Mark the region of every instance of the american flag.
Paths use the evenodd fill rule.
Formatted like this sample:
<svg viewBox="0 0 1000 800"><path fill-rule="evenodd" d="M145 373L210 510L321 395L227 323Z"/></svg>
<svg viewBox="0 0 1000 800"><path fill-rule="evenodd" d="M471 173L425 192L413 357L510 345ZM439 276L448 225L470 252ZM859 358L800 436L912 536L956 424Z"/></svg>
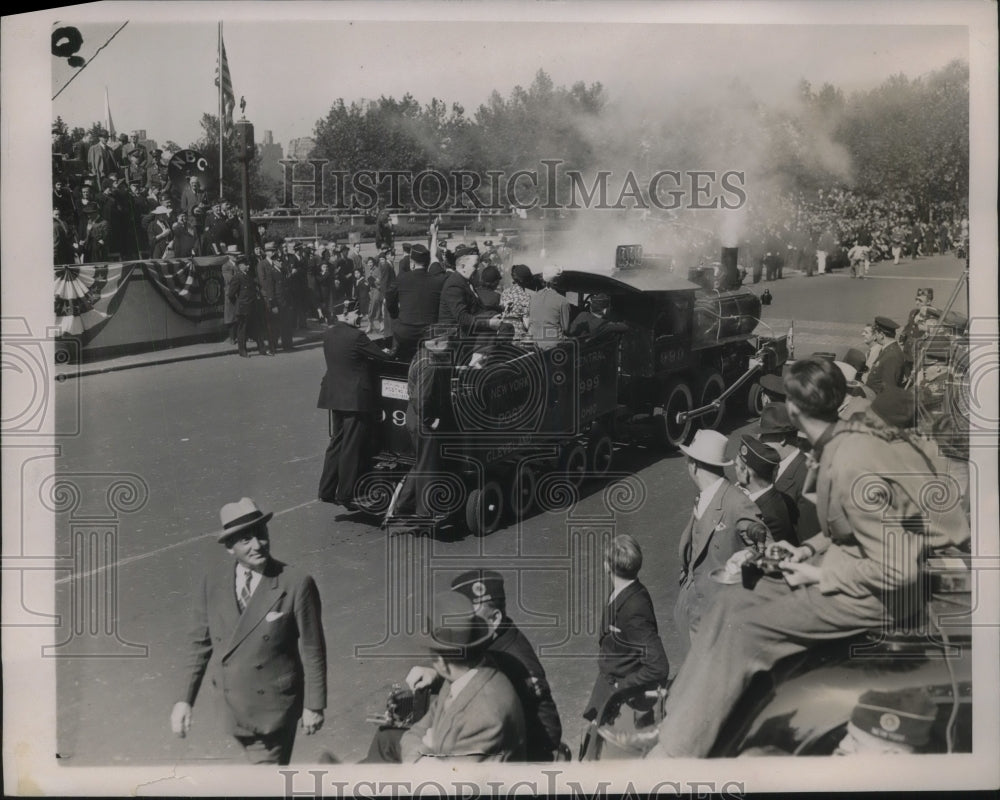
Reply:
<svg viewBox="0 0 1000 800"><path fill-rule="evenodd" d="M215 77L215 86L220 88L220 63L221 65L221 92L223 101L224 117L226 125L233 126L233 112L235 105L235 100L224 43L220 35L220 47L217 61Z"/></svg>

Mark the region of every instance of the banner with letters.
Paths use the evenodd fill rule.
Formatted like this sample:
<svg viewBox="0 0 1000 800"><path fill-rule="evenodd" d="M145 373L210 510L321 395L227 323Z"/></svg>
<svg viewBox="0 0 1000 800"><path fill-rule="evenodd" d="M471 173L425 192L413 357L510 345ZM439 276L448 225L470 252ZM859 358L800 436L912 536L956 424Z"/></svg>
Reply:
<svg viewBox="0 0 1000 800"><path fill-rule="evenodd" d="M222 267L232 260L227 255L181 259L136 261L120 263L72 264L55 266L54 303L56 322L64 336L72 336L85 346L95 337L125 302L128 285L135 280L148 281L171 310L189 321L197 323L221 319L223 315L225 287Z"/></svg>

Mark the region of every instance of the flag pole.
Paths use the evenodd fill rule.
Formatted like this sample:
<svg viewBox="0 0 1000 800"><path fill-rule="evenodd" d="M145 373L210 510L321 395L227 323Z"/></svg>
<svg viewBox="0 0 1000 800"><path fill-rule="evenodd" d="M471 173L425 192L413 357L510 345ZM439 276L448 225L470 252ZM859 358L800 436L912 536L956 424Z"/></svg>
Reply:
<svg viewBox="0 0 1000 800"><path fill-rule="evenodd" d="M222 48L223 44L222 29L223 24L221 19L218 24L217 70L218 76L218 111L219 133L219 181L218 194L220 201L223 197L223 109L223 77Z"/></svg>

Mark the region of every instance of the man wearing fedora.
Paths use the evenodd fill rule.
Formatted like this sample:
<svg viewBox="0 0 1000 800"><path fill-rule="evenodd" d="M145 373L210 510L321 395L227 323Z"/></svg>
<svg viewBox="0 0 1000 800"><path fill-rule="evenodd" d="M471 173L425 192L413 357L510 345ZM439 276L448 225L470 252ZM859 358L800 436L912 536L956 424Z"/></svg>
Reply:
<svg viewBox="0 0 1000 800"><path fill-rule="evenodd" d="M525 755L528 762L552 762L560 745L562 733L561 721L543 668L531 643L506 613L506 600L503 576L494 570L473 569L456 576L451 583L451 589L472 601L474 613L485 621L490 632L490 638L486 646L486 656L509 680L520 701L526 728ZM380 728L373 740L366 762L373 763L394 759L393 753L398 753L398 742L404 732L403 728ZM439 691L443 680L433 667L419 665L412 667L406 677L406 684L415 692L423 690Z"/></svg>
<svg viewBox="0 0 1000 800"><path fill-rule="evenodd" d="M405 361L411 359L416 352L420 341L437 321L442 289L445 279L444 275L429 275L428 270L431 254L427 247L419 243L412 246L408 255L409 269L401 273L395 283L389 287L386 296L387 311L391 319L397 358Z"/></svg>
<svg viewBox="0 0 1000 800"><path fill-rule="evenodd" d="M249 260L245 255L233 254L227 260L227 264L235 263L236 273L231 279L227 292L227 307L231 308L234 318L233 322L239 356L245 358L249 357L247 349L248 326L256 305L257 295L256 283L249 270ZM261 355L266 352L258 332L258 349Z"/></svg>
<svg viewBox="0 0 1000 800"><path fill-rule="evenodd" d="M173 733L183 738L190 728L194 704L213 651L218 655L222 670L212 681L222 689L228 729L241 745L250 763L289 763L299 718L306 736L317 732L323 724L326 701L326 651L318 590L311 576L270 557L268 524L274 513L263 513L251 498L224 505L219 514L223 526L217 538L234 560L206 574L193 599L193 621L183 684L170 718Z"/></svg>
<svg viewBox="0 0 1000 800"><path fill-rule="evenodd" d="M751 501L757 506L773 540L797 543L791 523L788 509L785 499L774 487L774 479L780 460L778 452L773 448L750 435L741 435L735 462L735 469L738 483L744 490Z"/></svg>
<svg viewBox="0 0 1000 800"><path fill-rule="evenodd" d="M493 635L486 621L476 613L472 602L466 594L448 590L433 597L433 612L427 622L431 633L425 644L431 655L433 669L443 681L440 692L432 697L426 714L398 739L398 750L388 746L380 753L369 753L370 761L412 763L428 759L478 762L491 761L523 761L525 757L525 719L518 696L507 677L485 656Z"/></svg>
<svg viewBox="0 0 1000 800"><path fill-rule="evenodd" d="M808 446L791 422L784 402L775 402L765 407L760 418L758 439L775 449L780 457L774 480L774 487L782 496L786 503L794 533L791 543L796 545L819 532L820 528L814 502L802 491L809 471L807 451L803 448Z"/></svg>
<svg viewBox="0 0 1000 800"><path fill-rule="evenodd" d="M760 581L752 591L738 586L719 597L703 619L697 638L672 687L652 757L707 757L727 716L758 672L768 670L783 658L828 641L845 638L896 623L909 624L920 603L924 556L932 549L968 543L971 530L954 487L940 477L946 465L907 432L866 419L838 420L837 413L847 386L841 370L825 359L803 359L791 365L785 379L789 417L813 444L816 454L815 495L822 531L795 548L779 542L789 555L780 564L785 580ZM941 485L945 494L927 505L926 490L930 482Z"/></svg>
<svg viewBox="0 0 1000 800"><path fill-rule="evenodd" d="M718 432L701 428L696 434L691 445L679 447L687 457L687 472L698 491L690 519L680 538L679 553L681 567L680 588L674 611L675 624L686 652L704 614L723 587L709 576L712 571L724 567L729 558L737 552L755 543L757 538L770 539L759 510L745 493L726 479L723 468L733 463L725 458L726 437Z"/></svg>

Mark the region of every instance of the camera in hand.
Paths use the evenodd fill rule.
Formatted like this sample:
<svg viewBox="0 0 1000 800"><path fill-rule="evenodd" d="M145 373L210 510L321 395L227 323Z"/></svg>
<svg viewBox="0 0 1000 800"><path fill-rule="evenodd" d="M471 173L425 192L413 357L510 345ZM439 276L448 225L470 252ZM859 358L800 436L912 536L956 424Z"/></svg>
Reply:
<svg viewBox="0 0 1000 800"><path fill-rule="evenodd" d="M781 561L788 558L788 553L782 548L774 545L770 545L757 552L741 565L743 586L748 589L753 589L761 577L765 576L772 577L781 577L783 573L779 565Z"/></svg>

